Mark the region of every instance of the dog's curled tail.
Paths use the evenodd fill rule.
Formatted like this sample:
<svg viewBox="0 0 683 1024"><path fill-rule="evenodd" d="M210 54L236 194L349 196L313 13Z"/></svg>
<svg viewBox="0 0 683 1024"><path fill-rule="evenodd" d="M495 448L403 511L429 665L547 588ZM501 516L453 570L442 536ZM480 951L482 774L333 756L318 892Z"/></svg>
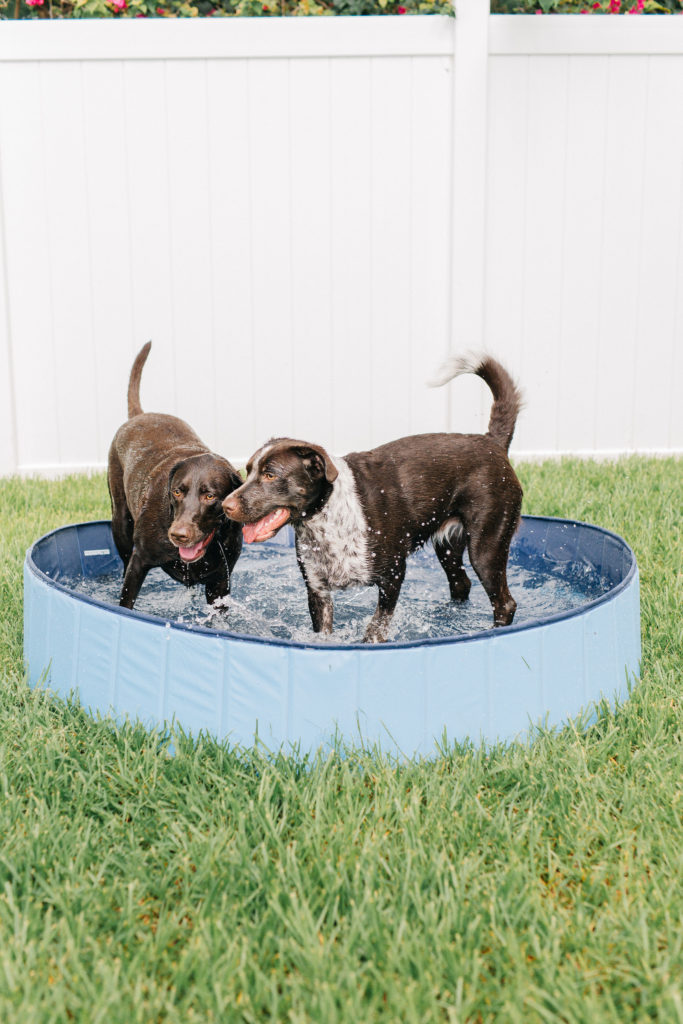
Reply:
<svg viewBox="0 0 683 1024"><path fill-rule="evenodd" d="M434 378L428 382L431 387L441 386L458 376L467 373L475 374L485 381L492 393L494 400L489 419L488 433L508 451L510 445L519 412L522 406L522 396L509 373L497 360L485 354L472 354L464 356L451 356L442 365Z"/></svg>
<svg viewBox="0 0 683 1024"><path fill-rule="evenodd" d="M150 351L152 343L149 340L142 348L136 357L131 370L129 381L127 400L128 404L128 417L129 419L143 412L140 401L140 382L142 371Z"/></svg>

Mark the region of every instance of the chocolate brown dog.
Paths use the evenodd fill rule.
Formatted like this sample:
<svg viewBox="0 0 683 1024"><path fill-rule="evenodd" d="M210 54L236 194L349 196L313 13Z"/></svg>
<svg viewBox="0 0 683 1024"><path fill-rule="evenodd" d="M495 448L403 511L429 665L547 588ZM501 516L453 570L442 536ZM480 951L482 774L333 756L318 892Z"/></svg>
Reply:
<svg viewBox="0 0 683 1024"><path fill-rule="evenodd" d="M108 481L112 510L112 532L118 552L124 563L124 578L119 604L125 608L132 608L147 574L152 567L159 566L171 577L187 585L205 584L206 600L211 604L230 592L231 574L243 546L240 528L226 519L221 508L222 499L241 484L241 479L227 460L210 452L186 422L170 415L142 412L139 395L140 377L151 347L149 341L140 351L132 367L128 390L128 419L115 434L109 452Z"/></svg>
<svg viewBox="0 0 683 1024"><path fill-rule="evenodd" d="M365 632L365 642L384 642L405 574L407 556L430 539L448 579L452 600L464 601L472 586L462 564L464 546L492 604L495 625L510 625L517 606L508 589L506 573L510 542L519 520L523 492L507 456L522 398L506 370L494 359L484 356L471 359L451 358L444 366L435 387L463 373L475 373L487 383L495 397L486 435L438 433L406 437L369 451L332 459L319 445L285 438L271 440L253 455L247 466L247 481L222 502L228 517L242 524L246 543L266 540L289 521L295 530L297 559L307 587L309 608L314 631L332 633L333 613L331 591L355 584L379 586L378 606Z"/></svg>

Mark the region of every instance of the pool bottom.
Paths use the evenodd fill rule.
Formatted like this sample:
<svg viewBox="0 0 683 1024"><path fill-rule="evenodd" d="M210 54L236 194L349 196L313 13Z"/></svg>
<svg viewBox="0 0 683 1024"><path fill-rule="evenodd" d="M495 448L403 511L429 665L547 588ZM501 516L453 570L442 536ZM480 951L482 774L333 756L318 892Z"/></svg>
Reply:
<svg viewBox="0 0 683 1024"><path fill-rule="evenodd" d="M175 719L184 729L196 734L201 731L250 747L256 737L271 749L296 747L303 754L329 742L336 735L346 742L372 743L404 756L433 755L442 739L491 742L525 735L534 722L558 725L594 701L628 696L628 679L638 674L640 653L638 574L632 554L622 539L593 527L563 521L525 518L518 545L531 558L588 567L608 582L609 592L583 608L544 620L444 641L429 639L410 644L319 646L245 638L172 624L77 597L53 581L71 563L92 576L113 569L102 538L107 524L86 524L57 531L33 545L25 566L25 654L32 686L46 673L49 685L62 696L74 691L92 711L136 718L151 726Z"/></svg>

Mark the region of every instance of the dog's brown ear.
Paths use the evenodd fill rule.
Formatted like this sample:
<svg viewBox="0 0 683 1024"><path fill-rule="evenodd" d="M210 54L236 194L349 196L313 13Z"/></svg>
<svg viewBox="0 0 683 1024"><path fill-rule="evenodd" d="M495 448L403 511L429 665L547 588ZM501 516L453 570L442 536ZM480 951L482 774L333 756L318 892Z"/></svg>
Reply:
<svg viewBox="0 0 683 1024"><path fill-rule="evenodd" d="M222 465L224 472L223 485L225 497L243 484L243 480L230 462L222 456L218 455L212 455Z"/></svg>
<svg viewBox="0 0 683 1024"><path fill-rule="evenodd" d="M226 471L224 479L224 486L225 492L224 497L226 497L241 486L244 482L239 475L230 464L226 462Z"/></svg>
<svg viewBox="0 0 683 1024"><path fill-rule="evenodd" d="M316 467L325 477L330 484L338 477L338 471L327 452L321 446L310 444L303 446L299 446L294 450L310 468Z"/></svg>

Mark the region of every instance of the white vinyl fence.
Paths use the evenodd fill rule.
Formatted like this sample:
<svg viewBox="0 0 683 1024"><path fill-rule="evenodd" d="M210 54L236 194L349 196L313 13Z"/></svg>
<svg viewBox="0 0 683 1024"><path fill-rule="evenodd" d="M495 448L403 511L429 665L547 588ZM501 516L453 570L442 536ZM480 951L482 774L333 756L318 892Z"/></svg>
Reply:
<svg viewBox="0 0 683 1024"><path fill-rule="evenodd" d="M490 17L484 0L460 0L456 17L0 22L0 473L55 473L104 465L111 435L125 416L127 376L134 353L151 337L154 346L142 380L142 407L187 418L208 444L239 463L272 434L302 437L341 453L410 433L436 429L479 430L485 426L490 400L481 382L464 378L437 392L424 384L446 352L486 348L507 364L524 389L526 404L513 445L513 456L683 451L683 17Z"/></svg>

